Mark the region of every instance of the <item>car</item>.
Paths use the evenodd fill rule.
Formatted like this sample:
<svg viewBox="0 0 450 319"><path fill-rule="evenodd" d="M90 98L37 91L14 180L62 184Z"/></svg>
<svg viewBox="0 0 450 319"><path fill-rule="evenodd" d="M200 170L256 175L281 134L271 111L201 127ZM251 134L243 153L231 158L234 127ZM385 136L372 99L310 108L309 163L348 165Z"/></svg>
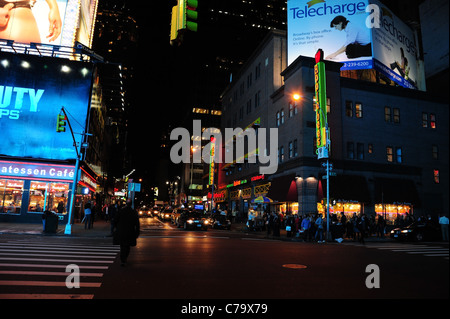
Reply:
<svg viewBox="0 0 450 319"><path fill-rule="evenodd" d="M138 211L138 216L141 218L148 217L152 217L152 211L148 209L145 207L141 207Z"/></svg>
<svg viewBox="0 0 450 319"><path fill-rule="evenodd" d="M193 211L195 212L187 212L183 213L180 215L181 221L185 230L190 230L188 229L196 230L198 229L207 231L207 230L209 223L204 214L197 212Z"/></svg>
<svg viewBox="0 0 450 319"><path fill-rule="evenodd" d="M162 221L169 220L170 220L173 212L173 209L171 208L166 208L162 211L161 212L159 216Z"/></svg>
<svg viewBox="0 0 450 319"><path fill-rule="evenodd" d="M225 229L230 230L231 228L231 221L224 215L217 215L212 218L212 228L219 229Z"/></svg>
<svg viewBox="0 0 450 319"><path fill-rule="evenodd" d="M436 241L441 239L441 233L439 228L436 224L428 222L426 223L421 223L415 222L405 227L393 229L390 233L390 237L396 240L405 241L419 241L417 242L426 241Z"/></svg>

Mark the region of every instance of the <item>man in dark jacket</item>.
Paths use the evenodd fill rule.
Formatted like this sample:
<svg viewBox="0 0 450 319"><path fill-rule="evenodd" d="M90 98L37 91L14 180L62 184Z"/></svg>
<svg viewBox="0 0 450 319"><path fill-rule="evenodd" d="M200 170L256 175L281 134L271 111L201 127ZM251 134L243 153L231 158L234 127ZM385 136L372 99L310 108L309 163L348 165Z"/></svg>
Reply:
<svg viewBox="0 0 450 319"><path fill-rule="evenodd" d="M138 214L136 210L131 207L131 199L127 199L126 206L117 213L114 220L114 225L116 229L114 241L114 244L120 244L120 253L121 265L124 266L126 265L131 246L136 246L136 239L138 238L140 231L140 226Z"/></svg>

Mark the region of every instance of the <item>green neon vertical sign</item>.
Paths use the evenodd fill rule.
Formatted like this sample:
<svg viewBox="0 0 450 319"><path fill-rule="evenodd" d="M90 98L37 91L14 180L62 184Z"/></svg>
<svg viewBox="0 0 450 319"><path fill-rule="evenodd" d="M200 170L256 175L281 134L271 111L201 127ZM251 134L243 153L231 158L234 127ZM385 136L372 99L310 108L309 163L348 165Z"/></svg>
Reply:
<svg viewBox="0 0 450 319"><path fill-rule="evenodd" d="M326 87L325 64L323 60L323 52L320 48L316 54L316 63L314 68L315 84L316 113L316 145L318 149L327 146L327 138L326 134L327 120L327 106Z"/></svg>

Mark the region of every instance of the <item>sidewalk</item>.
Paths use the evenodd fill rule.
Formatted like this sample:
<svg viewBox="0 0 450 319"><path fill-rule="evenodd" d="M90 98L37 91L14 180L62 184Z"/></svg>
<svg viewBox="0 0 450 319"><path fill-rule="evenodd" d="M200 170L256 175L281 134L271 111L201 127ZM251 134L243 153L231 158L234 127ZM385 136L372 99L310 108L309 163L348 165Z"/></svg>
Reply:
<svg viewBox="0 0 450 319"><path fill-rule="evenodd" d="M267 230L261 231L249 231L245 223L234 223L232 229L232 231L244 233L258 238L265 239L269 239L286 241L299 242L303 242L303 239L300 237L295 237L295 235L291 237L287 237L287 233L285 229L280 229L280 236L273 236L273 234L268 235ZM387 235L383 238L378 238L375 236L371 236L364 238L365 242L392 242L396 241ZM348 238L344 238L344 242L354 242L353 239ZM335 240L333 243L337 243Z"/></svg>
<svg viewBox="0 0 450 319"><path fill-rule="evenodd" d="M15 234L32 235L55 236L62 236L85 237L107 237L110 233L110 223L103 220L95 221L92 229L84 229L84 224L78 223L72 225L71 234L66 236L65 232L66 224L59 224L58 228L56 233L43 233L43 224L9 223L0 223L0 235L5 234Z"/></svg>

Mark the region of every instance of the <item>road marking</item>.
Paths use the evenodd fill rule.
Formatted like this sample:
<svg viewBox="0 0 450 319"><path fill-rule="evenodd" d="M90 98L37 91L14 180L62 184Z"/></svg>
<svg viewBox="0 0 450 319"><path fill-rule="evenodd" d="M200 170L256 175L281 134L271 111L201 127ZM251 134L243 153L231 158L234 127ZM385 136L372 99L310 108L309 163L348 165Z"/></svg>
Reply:
<svg viewBox="0 0 450 319"><path fill-rule="evenodd" d="M71 300L76 299L93 299L94 295L90 294L82 294L78 295L66 294L0 294L0 299L67 299Z"/></svg>
<svg viewBox="0 0 450 319"><path fill-rule="evenodd" d="M18 268L16 267L33 268L64 268L64 269L68 266L66 265L43 264L25 264L5 263L0 263L0 267L11 267ZM98 269L106 270L110 267L106 266L97 266L83 265L79 265L80 270L81 269Z"/></svg>
<svg viewBox="0 0 450 319"><path fill-rule="evenodd" d="M40 271L6 271L0 270L0 275L28 275L49 276L64 276L66 277L72 273L68 272L60 272ZM88 273L80 272L80 276L83 277L101 277L104 275L101 273Z"/></svg>
<svg viewBox="0 0 450 319"><path fill-rule="evenodd" d="M73 259L67 260L55 259L51 259L31 258L26 258L6 257L0 257L0 260L6 260L27 261L33 261L52 262L56 262L69 264L74 263L111 263L111 264L115 261L103 260L87 260Z"/></svg>
<svg viewBox="0 0 450 319"><path fill-rule="evenodd" d="M56 287L66 287L66 282L44 281L25 281L5 280L0 280L0 286L35 286ZM101 283L89 282L80 282L80 287L95 287L97 288L101 286Z"/></svg>

